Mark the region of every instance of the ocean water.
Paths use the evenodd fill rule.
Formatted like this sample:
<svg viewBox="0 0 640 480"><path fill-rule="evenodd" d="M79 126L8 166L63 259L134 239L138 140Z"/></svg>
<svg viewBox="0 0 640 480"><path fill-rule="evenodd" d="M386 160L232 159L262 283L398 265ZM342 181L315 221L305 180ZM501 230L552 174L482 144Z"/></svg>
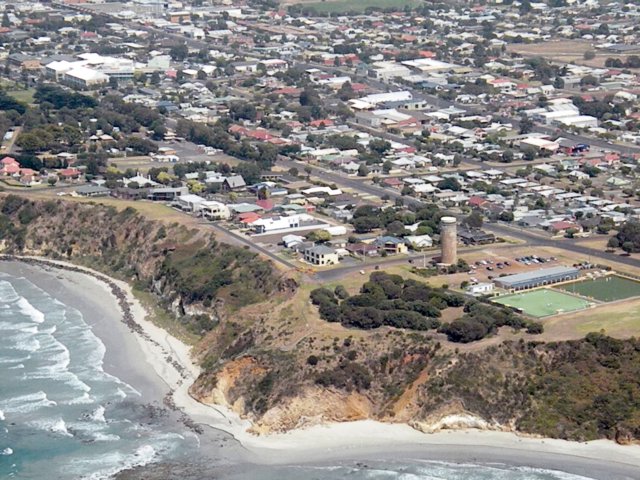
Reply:
<svg viewBox="0 0 640 480"><path fill-rule="evenodd" d="M344 465L311 467L307 466L301 467L292 466L280 467L272 467L265 471L244 472L224 478L228 480L350 480L356 479L361 480L593 480L588 477L570 474L558 471L525 467L517 467L501 464L489 464L455 463L431 461L415 460L364 462L349 466Z"/></svg>
<svg viewBox="0 0 640 480"><path fill-rule="evenodd" d="M120 470L171 457L185 448L197 447L198 438L179 424L168 422L166 411L144 404L135 388L106 373L102 367L105 348L102 342L94 335L80 312L61 303L27 280L0 274L0 479L97 479L108 478Z"/></svg>
<svg viewBox="0 0 640 480"><path fill-rule="evenodd" d="M0 479L94 480L111 478L120 471L138 466L167 465L166 473L148 478L193 480L212 478L226 480L585 480L590 478L557 471L493 464L451 463L415 459L337 462L327 465L300 465L269 466L253 465L249 461L230 456L220 441L204 442L163 409L148 405L134 387L105 372L103 366L105 347L79 311L60 302L27 280L0 273Z"/></svg>

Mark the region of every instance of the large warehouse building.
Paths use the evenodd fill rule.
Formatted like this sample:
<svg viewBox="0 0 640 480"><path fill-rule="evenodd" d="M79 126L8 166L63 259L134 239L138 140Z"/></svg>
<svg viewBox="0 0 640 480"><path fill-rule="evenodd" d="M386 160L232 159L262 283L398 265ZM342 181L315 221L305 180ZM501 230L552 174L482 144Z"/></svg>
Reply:
<svg viewBox="0 0 640 480"><path fill-rule="evenodd" d="M500 287L509 290L520 290L533 288L569 280L573 280L577 278L579 274L579 270L575 268L571 267L558 266L534 271L500 277L494 280L495 284Z"/></svg>

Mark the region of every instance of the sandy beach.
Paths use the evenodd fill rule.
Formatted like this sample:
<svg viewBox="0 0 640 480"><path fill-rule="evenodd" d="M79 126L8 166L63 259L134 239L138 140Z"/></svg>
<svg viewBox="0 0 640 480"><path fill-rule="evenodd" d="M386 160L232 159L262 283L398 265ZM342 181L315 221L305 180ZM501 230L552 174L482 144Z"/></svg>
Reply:
<svg viewBox="0 0 640 480"><path fill-rule="evenodd" d="M501 463L559 470L596 479L640 479L640 446L621 446L605 440L583 443L519 436L511 433L470 430L424 434L406 425L364 421L318 426L282 434L257 437L246 432L250 424L224 406L203 405L189 396L188 389L199 374L199 367L192 362L189 347L152 323L143 307L134 297L128 284L85 269L89 275L67 270L13 262L0 262L0 271L27 278L44 290L84 313L90 312L88 318L94 332L106 345L105 370L132 385L150 402L161 402L169 392L176 407L198 424L209 426L203 437L211 434L219 444L221 436L215 431L222 431L234 437L245 448L245 453L238 454L247 465L247 478L260 478L251 475L252 465L305 464L325 464L338 461L360 461L404 458L453 462ZM119 305L109 286L99 278L116 284L124 293L135 321L142 329L135 334L123 323ZM80 268L73 265L46 260L50 266L56 263L63 267Z"/></svg>

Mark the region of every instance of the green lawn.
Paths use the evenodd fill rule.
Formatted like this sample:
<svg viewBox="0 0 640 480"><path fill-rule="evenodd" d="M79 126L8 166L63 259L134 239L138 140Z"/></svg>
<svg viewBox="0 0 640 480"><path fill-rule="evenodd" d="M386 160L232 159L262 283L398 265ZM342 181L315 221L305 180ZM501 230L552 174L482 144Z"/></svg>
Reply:
<svg viewBox="0 0 640 480"><path fill-rule="evenodd" d="M591 279L565 284L557 288L586 297L605 302L627 299L633 297L640 296L640 282L614 275L607 276L595 279Z"/></svg>
<svg viewBox="0 0 640 480"><path fill-rule="evenodd" d="M424 4L419 0L329 0L327 1L300 4L301 7L313 9L319 13L344 13L353 11L362 12L369 8L376 8L380 9L393 8L401 10L407 6L415 8Z"/></svg>
<svg viewBox="0 0 640 480"><path fill-rule="evenodd" d="M7 90L7 94L12 97L16 100L23 103L28 104L33 103L34 99L35 89L31 88L26 90Z"/></svg>
<svg viewBox="0 0 640 480"><path fill-rule="evenodd" d="M547 289L542 289L524 293L508 295L493 299L494 302L519 309L529 315L540 318L561 313L571 312L584 309L589 307L591 303L583 299L570 295Z"/></svg>

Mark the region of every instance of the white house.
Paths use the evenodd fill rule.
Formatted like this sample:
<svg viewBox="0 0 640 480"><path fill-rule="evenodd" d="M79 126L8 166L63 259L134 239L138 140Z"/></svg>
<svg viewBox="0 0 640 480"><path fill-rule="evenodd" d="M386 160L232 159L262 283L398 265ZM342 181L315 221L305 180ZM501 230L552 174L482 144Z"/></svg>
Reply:
<svg viewBox="0 0 640 480"><path fill-rule="evenodd" d="M471 285L466 289L468 293L475 296L478 295L484 295L492 293L494 288L494 283L479 283L474 285Z"/></svg>
<svg viewBox="0 0 640 480"><path fill-rule="evenodd" d="M214 201L204 201L200 203L200 214L204 217L211 220L225 219L229 219L231 215L230 210L226 205L220 202Z"/></svg>
<svg viewBox="0 0 640 480"><path fill-rule="evenodd" d="M312 264L322 266L331 265L339 264L339 256L335 249L322 245L318 245L304 250L304 260Z"/></svg>
<svg viewBox="0 0 640 480"><path fill-rule="evenodd" d="M426 248L429 248L433 246L433 239L428 235L412 235L410 236L406 236L405 239L410 245L414 249L418 250Z"/></svg>
<svg viewBox="0 0 640 480"><path fill-rule="evenodd" d="M201 209L202 205L206 200L200 196L191 194L183 195L176 198L175 205L179 208L184 211L193 212L197 212Z"/></svg>

